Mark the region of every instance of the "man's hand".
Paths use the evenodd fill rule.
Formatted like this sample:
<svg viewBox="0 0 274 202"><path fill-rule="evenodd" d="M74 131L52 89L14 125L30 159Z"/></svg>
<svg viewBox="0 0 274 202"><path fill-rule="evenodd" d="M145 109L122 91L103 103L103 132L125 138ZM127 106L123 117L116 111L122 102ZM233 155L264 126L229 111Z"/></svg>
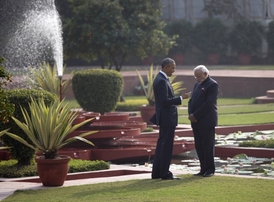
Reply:
<svg viewBox="0 0 274 202"><path fill-rule="evenodd" d="M197 122L197 121L193 114L190 114L188 118L190 121L194 123Z"/></svg>
<svg viewBox="0 0 274 202"><path fill-rule="evenodd" d="M185 99L189 98L191 96L191 92L185 93L184 91L182 94L182 98Z"/></svg>

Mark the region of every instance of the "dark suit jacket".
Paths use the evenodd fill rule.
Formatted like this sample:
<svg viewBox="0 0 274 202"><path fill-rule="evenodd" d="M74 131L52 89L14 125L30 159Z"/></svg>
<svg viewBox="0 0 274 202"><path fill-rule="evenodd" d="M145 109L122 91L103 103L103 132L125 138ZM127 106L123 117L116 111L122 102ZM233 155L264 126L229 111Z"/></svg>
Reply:
<svg viewBox="0 0 274 202"><path fill-rule="evenodd" d="M218 90L218 86L217 82L210 77L208 75L208 78L200 84L198 83L195 84L191 98L189 101L188 106L188 112L189 114L193 114L197 121L196 123L191 123L192 127L213 127L217 126L217 104Z"/></svg>
<svg viewBox="0 0 274 202"><path fill-rule="evenodd" d="M178 118L177 107L174 105L180 105L182 101L180 97L175 97L174 94L172 87L169 81L163 74L159 72L157 76L156 76L154 80L153 87L155 99L156 108L156 112L152 118L151 117L151 122L162 127L172 127L177 126L178 122Z"/></svg>

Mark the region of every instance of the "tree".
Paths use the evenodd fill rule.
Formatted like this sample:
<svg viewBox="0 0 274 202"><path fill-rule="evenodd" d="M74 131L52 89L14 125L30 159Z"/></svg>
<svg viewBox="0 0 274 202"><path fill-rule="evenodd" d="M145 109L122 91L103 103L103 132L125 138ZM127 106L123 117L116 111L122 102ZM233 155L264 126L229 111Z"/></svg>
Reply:
<svg viewBox="0 0 274 202"><path fill-rule="evenodd" d="M6 123L9 122L9 118L13 115L14 109L14 105L9 102L8 98L5 93L6 92L6 88L5 90L4 86L7 86L9 82L12 82L11 76L12 75L5 71L4 65L3 67L4 60L5 59L0 56L0 122Z"/></svg>
<svg viewBox="0 0 274 202"><path fill-rule="evenodd" d="M163 32L164 22L160 20L161 14L161 4L159 0L148 1L146 0L129 0L125 1L121 0L70 0L70 7L73 15L69 18L63 19L64 41L65 58L73 58L71 57L81 58L87 61L99 59L102 69L107 65L110 70L114 64L116 70L120 71L124 62L134 55L143 58L149 55L154 55L167 54L168 50L172 47L174 41Z"/></svg>
<svg viewBox="0 0 274 202"><path fill-rule="evenodd" d="M203 11L205 11L207 12L209 17L213 17L216 15L222 15L222 14L226 15L228 19L238 19L243 17L241 13L239 12L240 6L237 0L204 0L204 4L205 4Z"/></svg>

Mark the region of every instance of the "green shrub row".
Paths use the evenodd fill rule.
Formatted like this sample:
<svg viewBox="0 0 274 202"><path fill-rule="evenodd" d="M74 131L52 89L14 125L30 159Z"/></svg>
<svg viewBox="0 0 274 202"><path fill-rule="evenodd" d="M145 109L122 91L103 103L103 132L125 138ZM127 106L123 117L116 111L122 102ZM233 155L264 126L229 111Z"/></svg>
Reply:
<svg viewBox="0 0 274 202"><path fill-rule="evenodd" d="M173 21L167 24L164 30L167 35L171 37L176 35L176 45L169 52L169 54L180 53L184 53L190 50L194 47L204 53L225 53L228 49L230 46L233 53L243 53L245 54L256 53L262 44L262 39L266 37L269 47L274 51L274 21L270 22L266 28L260 22L252 20L240 19L234 22L234 23L231 27L227 26L224 22L219 19L215 18L206 18L201 21L195 24L191 22L185 20L181 20Z"/></svg>
<svg viewBox="0 0 274 202"><path fill-rule="evenodd" d="M148 104L148 101L144 99L145 100L134 100L122 102L118 102L116 106L115 111L140 111L140 106L145 105L143 104Z"/></svg>
<svg viewBox="0 0 274 202"><path fill-rule="evenodd" d="M0 177L3 178L14 178L21 177L38 176L36 165L36 164L33 159L31 164L26 166L18 166L18 161L16 160L6 160L4 161L0 161ZM69 163L69 173L81 172L92 171L100 170L109 169L109 164L103 161L94 161L75 159L71 159Z"/></svg>
<svg viewBox="0 0 274 202"><path fill-rule="evenodd" d="M252 147L267 148L274 148L274 139L268 139L266 140L256 140L248 141L244 141L240 143L239 144L240 147Z"/></svg>

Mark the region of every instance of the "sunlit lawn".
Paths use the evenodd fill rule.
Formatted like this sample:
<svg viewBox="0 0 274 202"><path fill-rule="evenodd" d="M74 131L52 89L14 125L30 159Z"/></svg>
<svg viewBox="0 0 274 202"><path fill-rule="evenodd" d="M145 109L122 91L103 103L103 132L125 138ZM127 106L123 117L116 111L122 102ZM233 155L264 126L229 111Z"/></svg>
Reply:
<svg viewBox="0 0 274 202"><path fill-rule="evenodd" d="M55 188L39 190L19 191L16 192L11 196L3 200L3 202L12 202L16 201L25 202L35 201L44 202L107 202L158 202L162 201L177 202L226 202L230 201L237 202L272 202L274 198L274 181L270 179L242 178L223 176L215 176L210 178L196 177L189 174L185 175L181 175L181 180L153 180L149 179L139 180L120 181L108 183L92 184L79 186Z"/></svg>
<svg viewBox="0 0 274 202"><path fill-rule="evenodd" d="M254 100L251 98L218 98L218 122L219 126L236 125L262 124L274 123L274 103L264 104L254 104ZM178 111L179 116L178 118L180 124L189 124L187 108L187 102L184 102L183 105L179 106ZM124 96L125 101L134 105L138 105L147 104L147 100L146 100L145 96ZM80 107L76 100L70 100L76 108Z"/></svg>

